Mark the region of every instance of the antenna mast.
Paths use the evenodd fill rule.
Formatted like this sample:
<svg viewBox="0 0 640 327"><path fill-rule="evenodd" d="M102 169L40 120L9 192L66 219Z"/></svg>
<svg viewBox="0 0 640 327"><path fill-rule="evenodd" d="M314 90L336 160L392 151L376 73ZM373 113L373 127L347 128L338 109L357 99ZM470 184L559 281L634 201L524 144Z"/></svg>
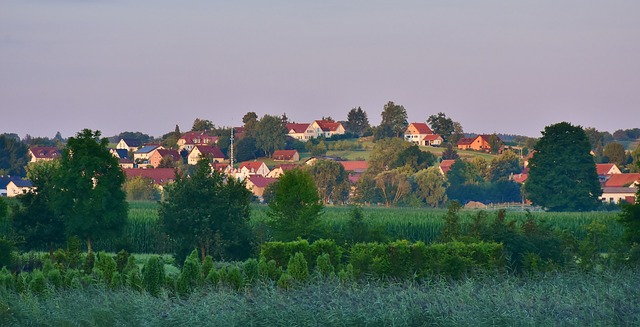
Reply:
<svg viewBox="0 0 640 327"><path fill-rule="evenodd" d="M230 161L230 168L233 169L234 161L234 129L235 128L231 127L230 144L230 155L229 153Z"/></svg>

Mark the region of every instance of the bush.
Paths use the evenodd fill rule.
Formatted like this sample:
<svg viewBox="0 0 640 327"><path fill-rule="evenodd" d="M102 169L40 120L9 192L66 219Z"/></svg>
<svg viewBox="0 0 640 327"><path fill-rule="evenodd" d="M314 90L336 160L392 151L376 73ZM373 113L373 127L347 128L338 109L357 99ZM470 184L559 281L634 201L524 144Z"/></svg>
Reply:
<svg viewBox="0 0 640 327"><path fill-rule="evenodd" d="M159 256L151 256L144 265L142 269L142 280L144 289L148 292L153 296L159 296L161 290L165 282L166 278L164 268L164 264L162 260Z"/></svg>
<svg viewBox="0 0 640 327"><path fill-rule="evenodd" d="M9 240L4 238L0 238L0 268L4 267L8 267L11 268L14 262L14 257L13 253L14 249L14 243Z"/></svg>
<svg viewBox="0 0 640 327"><path fill-rule="evenodd" d="M303 253L299 252L292 256L288 263L287 273L296 281L302 282L308 279L309 275L308 263Z"/></svg>

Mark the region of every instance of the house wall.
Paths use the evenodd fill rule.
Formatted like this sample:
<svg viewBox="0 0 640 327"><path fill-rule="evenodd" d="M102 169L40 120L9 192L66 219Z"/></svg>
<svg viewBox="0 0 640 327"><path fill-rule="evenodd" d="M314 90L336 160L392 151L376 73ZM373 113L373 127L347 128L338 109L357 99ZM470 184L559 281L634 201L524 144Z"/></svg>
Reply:
<svg viewBox="0 0 640 327"><path fill-rule="evenodd" d="M6 196L9 197L14 197L22 194L26 192L29 192L33 189L28 187L21 188L23 187L19 187L12 182L10 182L7 186L7 192Z"/></svg>

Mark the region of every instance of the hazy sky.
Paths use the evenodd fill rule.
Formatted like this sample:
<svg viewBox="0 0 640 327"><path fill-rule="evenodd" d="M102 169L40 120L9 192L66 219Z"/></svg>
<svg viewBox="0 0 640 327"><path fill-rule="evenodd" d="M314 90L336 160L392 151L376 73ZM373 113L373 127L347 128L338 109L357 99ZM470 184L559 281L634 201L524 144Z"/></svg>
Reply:
<svg viewBox="0 0 640 327"><path fill-rule="evenodd" d="M156 136L173 130L177 123L183 131L188 130L196 117L211 120L218 126L240 126L242 115L251 110L261 115L286 113L291 121L310 122L324 115L343 121L351 108L360 106L367 112L371 123L377 126L384 103L391 101L406 107L410 121L424 122L428 116L442 111L463 125L465 132L500 132L537 136L546 125L563 121L610 131L640 126L640 1L540 0L351 1L345 0L302 1L284 0L258 1L170 0L0 0L0 131L53 137L58 130L67 138L83 128L100 129L106 137L124 131L139 131Z"/></svg>

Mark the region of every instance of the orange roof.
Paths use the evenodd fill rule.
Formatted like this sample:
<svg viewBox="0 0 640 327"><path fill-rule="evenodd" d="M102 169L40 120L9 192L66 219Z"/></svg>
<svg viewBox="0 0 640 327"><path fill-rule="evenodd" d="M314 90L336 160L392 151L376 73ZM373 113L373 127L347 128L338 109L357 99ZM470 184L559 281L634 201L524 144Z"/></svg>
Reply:
<svg viewBox="0 0 640 327"><path fill-rule="evenodd" d="M324 120L317 120L315 121L322 130L326 132L329 131L336 131L341 125L341 123L337 122L330 121Z"/></svg>
<svg viewBox="0 0 640 327"><path fill-rule="evenodd" d="M426 123L412 123L409 125L413 125L420 134L433 134L433 132Z"/></svg>
<svg viewBox="0 0 640 327"><path fill-rule="evenodd" d="M608 174L611 169L613 168L614 164L608 163L604 164L596 164L597 172L598 175L604 175Z"/></svg>
<svg viewBox="0 0 640 327"><path fill-rule="evenodd" d="M524 173L520 173L522 174L515 174L512 176L512 180L518 183L523 183L527 180L528 176L528 174Z"/></svg>
<svg viewBox="0 0 640 327"><path fill-rule="evenodd" d="M135 177L139 176L153 180L153 183L156 184L163 185L175 179L175 172L173 168L151 168L147 169L137 168L130 168L128 169L123 169L126 175L127 179L131 179Z"/></svg>
<svg viewBox="0 0 640 327"><path fill-rule="evenodd" d="M287 124L286 125L287 130L289 133L292 129L294 132L295 133L304 133L309 126L311 124L307 124L289 123Z"/></svg>
<svg viewBox="0 0 640 327"><path fill-rule="evenodd" d="M344 169L347 171L362 172L368 169L368 162L366 161L338 161L339 163L343 165Z"/></svg>
<svg viewBox="0 0 640 327"><path fill-rule="evenodd" d="M640 173L628 173L626 174L614 174L610 175L609 179L605 183L605 187L623 187L632 185L635 181L640 183Z"/></svg>

